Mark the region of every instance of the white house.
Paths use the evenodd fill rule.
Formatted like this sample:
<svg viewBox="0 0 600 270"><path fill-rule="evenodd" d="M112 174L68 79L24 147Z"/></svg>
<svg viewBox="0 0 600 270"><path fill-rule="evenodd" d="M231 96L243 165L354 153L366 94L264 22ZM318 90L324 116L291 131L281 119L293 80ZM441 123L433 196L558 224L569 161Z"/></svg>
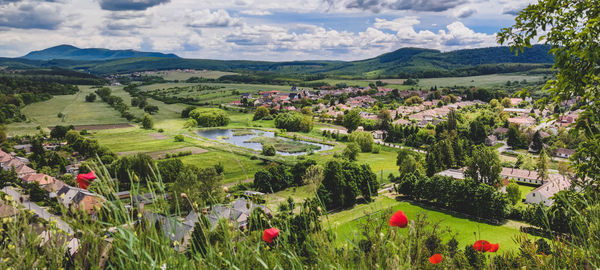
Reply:
<svg viewBox="0 0 600 270"><path fill-rule="evenodd" d="M503 167L501 172L500 174L501 178L506 179L515 179L515 181L531 184L535 184L542 185L543 181L539 179L538 180L538 175L536 171L531 171L515 168L509 168Z"/></svg>
<svg viewBox="0 0 600 270"><path fill-rule="evenodd" d="M572 185L568 178L558 174L553 174L549 176L549 180L539 187L535 189L528 194L526 196L525 202L531 204L543 203L546 206L551 206L554 201L552 198L556 193L560 191L568 188Z"/></svg>

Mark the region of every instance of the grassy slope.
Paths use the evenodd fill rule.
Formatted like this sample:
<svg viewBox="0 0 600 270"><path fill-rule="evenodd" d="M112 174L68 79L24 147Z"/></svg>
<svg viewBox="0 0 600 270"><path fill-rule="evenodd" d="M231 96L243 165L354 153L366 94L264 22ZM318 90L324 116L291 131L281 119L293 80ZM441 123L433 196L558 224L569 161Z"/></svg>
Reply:
<svg viewBox="0 0 600 270"><path fill-rule="evenodd" d="M228 72L217 71L205 70L207 71L202 70L198 70L192 73L188 72L176 71L166 71L158 72L155 75L162 77L167 80L179 80L181 81L186 80L192 77L200 77L210 79L216 79L222 76L227 75L233 75L238 73Z"/></svg>
<svg viewBox="0 0 600 270"><path fill-rule="evenodd" d="M66 95L56 96L49 100L28 105L21 110L30 121L29 122L15 123L7 125L8 133L12 135L35 133L35 127L38 126L46 127L58 125L83 125L106 124L127 123L127 120L120 117L120 114L105 103L99 100L92 103L85 102L85 96L95 90L87 86L79 86L80 92L73 95ZM58 113L62 113L66 116L62 119L57 117Z"/></svg>
<svg viewBox="0 0 600 270"><path fill-rule="evenodd" d="M461 248L474 242L478 239L485 239L493 243L499 243L501 250L514 250L518 248L513 241L513 237L520 233L516 222L511 221L507 224L498 226L478 222L460 217L456 217L446 213L432 210L405 202L399 202L386 197L380 196L374 203L359 205L350 210L332 214L327 217L325 226L330 225L337 233L338 240L342 241L355 237L354 232L357 227L365 220L364 216L367 214L373 214L390 208L394 211L401 210L407 215L409 219L415 218L417 214L426 214L432 223L439 222L441 228L447 227L457 234L456 238L459 242L459 247ZM451 235L445 235L444 242L450 239Z"/></svg>
<svg viewBox="0 0 600 270"><path fill-rule="evenodd" d="M539 81L543 79L543 76L537 76L518 74L494 74L492 75L488 75L464 77L433 78L429 79L420 79L418 86L423 88L428 89L435 86L439 87L462 86L491 87L504 84L510 80L511 82L516 81L520 82L525 79L529 82Z"/></svg>

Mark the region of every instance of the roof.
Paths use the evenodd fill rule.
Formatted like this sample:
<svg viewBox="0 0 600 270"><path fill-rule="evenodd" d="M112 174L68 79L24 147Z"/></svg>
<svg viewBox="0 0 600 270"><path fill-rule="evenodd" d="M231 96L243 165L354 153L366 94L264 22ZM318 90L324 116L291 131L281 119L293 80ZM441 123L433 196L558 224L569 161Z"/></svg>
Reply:
<svg viewBox="0 0 600 270"><path fill-rule="evenodd" d="M36 181L34 182L38 182L41 185L46 185L54 183L56 180L54 177L44 174L38 173L33 173L35 174L30 174L23 177L22 180L30 183Z"/></svg>
<svg viewBox="0 0 600 270"><path fill-rule="evenodd" d="M556 155L560 154L564 155L569 156L573 155L575 152L575 150L563 148L557 148L555 152Z"/></svg>
<svg viewBox="0 0 600 270"><path fill-rule="evenodd" d="M457 169L449 169L436 173L436 175L451 177L455 179L465 179L465 176L463 170Z"/></svg>
<svg viewBox="0 0 600 270"><path fill-rule="evenodd" d="M144 218L153 224L159 222L165 236L172 241L177 241L182 244L184 237L193 229L193 225L191 225L178 221L172 217L166 217L162 215L150 212L144 212Z"/></svg>
<svg viewBox="0 0 600 270"><path fill-rule="evenodd" d="M501 172L500 175L505 177L516 178L536 179L539 177L538 176L537 172L515 168L511 168L503 167Z"/></svg>
<svg viewBox="0 0 600 270"><path fill-rule="evenodd" d="M508 128L500 127L493 130L495 131L492 132L499 134L504 134L508 132Z"/></svg>
<svg viewBox="0 0 600 270"><path fill-rule="evenodd" d="M562 190L567 189L571 186L571 182L568 178L558 174L553 174L549 176L549 180L539 187L533 190L532 192L536 192L547 198L554 196L558 192Z"/></svg>

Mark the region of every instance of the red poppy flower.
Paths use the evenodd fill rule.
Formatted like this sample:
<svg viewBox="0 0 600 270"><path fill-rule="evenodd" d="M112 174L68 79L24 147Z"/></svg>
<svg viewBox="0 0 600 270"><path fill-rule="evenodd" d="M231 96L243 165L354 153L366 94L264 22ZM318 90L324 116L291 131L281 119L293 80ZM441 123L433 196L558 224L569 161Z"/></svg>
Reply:
<svg viewBox="0 0 600 270"><path fill-rule="evenodd" d="M390 226L399 227L403 228L407 226L408 220L407 216L403 213L404 212L400 210L398 211L392 215L389 221Z"/></svg>
<svg viewBox="0 0 600 270"><path fill-rule="evenodd" d="M484 240L477 240L473 245L474 250L482 252L486 252L486 245L487 245L489 250L489 248L490 243L488 241Z"/></svg>
<svg viewBox="0 0 600 270"><path fill-rule="evenodd" d="M78 183L80 188L85 189L87 189L88 185L94 180L96 179L96 177L93 170L89 173L85 174L79 174L76 179Z"/></svg>
<svg viewBox="0 0 600 270"><path fill-rule="evenodd" d="M273 227L274 228L265 229L263 235L263 240L267 242L268 243L272 243L274 238L277 238L279 234L279 230L278 229Z"/></svg>
<svg viewBox="0 0 600 270"><path fill-rule="evenodd" d="M490 246L488 250L486 251L489 252L497 252L499 248L499 244L497 243L495 244L490 244Z"/></svg>
<svg viewBox="0 0 600 270"><path fill-rule="evenodd" d="M438 253L439 254L436 254L432 255L429 259L430 263L434 264L438 264L439 263L443 260L443 256L442 255Z"/></svg>

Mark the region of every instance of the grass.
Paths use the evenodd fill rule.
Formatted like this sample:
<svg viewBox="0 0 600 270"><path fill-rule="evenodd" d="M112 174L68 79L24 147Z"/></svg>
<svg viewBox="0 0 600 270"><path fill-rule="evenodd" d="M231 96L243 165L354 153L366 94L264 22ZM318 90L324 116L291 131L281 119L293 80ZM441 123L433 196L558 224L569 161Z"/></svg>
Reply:
<svg viewBox="0 0 600 270"><path fill-rule="evenodd" d="M275 138L260 136L258 136L247 141L251 142L255 142L260 143L264 146L266 144L272 144L277 151L288 153L292 153L307 152L311 150L319 150L321 147L315 145L302 143L298 142L285 140L279 138Z"/></svg>
<svg viewBox="0 0 600 270"><path fill-rule="evenodd" d="M26 106L22 109L22 113L28 118L27 122L14 123L7 125L7 130L9 135L18 135L36 133L36 127L41 126L42 128L51 127L58 125L87 125L127 123L126 119L120 117L119 113L107 104L99 100L91 103L85 101L85 96L96 90L88 86L79 86L80 91L72 95L63 95L55 96L51 99L46 101L30 104ZM60 113L64 114L63 119L56 116Z"/></svg>
<svg viewBox="0 0 600 270"><path fill-rule="evenodd" d="M175 71L171 70L172 71L160 71L153 75L159 76L167 80L176 80L183 81L188 79L192 77L198 77L210 79L216 79L222 76L227 75L233 75L238 73L207 70L196 70L192 72Z"/></svg>
<svg viewBox="0 0 600 270"><path fill-rule="evenodd" d="M184 164L188 164L195 165L199 167L207 167L216 165L220 163L224 166L224 183L233 183L237 181L252 180L255 174L258 170L262 169L263 165L261 160L253 160L248 157L225 152L215 151L210 151L208 152L184 157L180 158Z"/></svg>
<svg viewBox="0 0 600 270"><path fill-rule="evenodd" d="M513 237L520 233L517 222L510 221L504 225L493 225L477 222L466 218L458 217L442 212L432 210L406 202L399 202L393 199L383 196L379 196L374 203L358 205L349 210L329 215L326 219L325 226L330 225L337 234L338 240L343 242L347 239L354 239L354 234L356 230L365 219L365 215L375 214L390 208L394 211L401 210L407 215L409 219L415 218L417 214L426 214L429 220L434 223L439 222L441 228L449 227L456 235L456 239L459 243L459 248L469 245L479 239L485 239L493 243L499 243L502 250L515 250L519 247L513 242ZM450 236L446 235L446 239L442 240L448 241Z"/></svg>
<svg viewBox="0 0 600 270"><path fill-rule="evenodd" d="M504 85L508 81L519 81L526 80L529 82L533 82L543 80L543 76L535 75L509 74L495 74L491 75L487 75L463 77L432 78L419 80L418 86L427 89L437 86L438 87L444 87L461 86L490 87Z"/></svg>
<svg viewBox="0 0 600 270"><path fill-rule="evenodd" d="M376 154L372 153L360 153L358 156L358 163L365 163L370 165L372 170L377 176L378 180L382 183L388 183L388 176L391 172L391 174L398 175L398 167L396 164L397 155L397 151L395 151L391 148L386 147L382 147L380 153Z"/></svg>

